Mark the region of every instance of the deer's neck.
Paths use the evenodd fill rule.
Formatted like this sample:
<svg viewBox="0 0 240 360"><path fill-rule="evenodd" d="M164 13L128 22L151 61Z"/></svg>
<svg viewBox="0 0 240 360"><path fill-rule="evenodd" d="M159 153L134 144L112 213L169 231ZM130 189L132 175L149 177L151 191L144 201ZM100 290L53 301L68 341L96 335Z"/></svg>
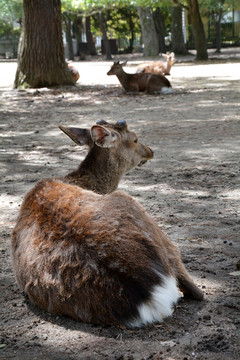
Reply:
<svg viewBox="0 0 240 360"><path fill-rule="evenodd" d="M171 69L171 65L170 61L166 61L163 65L165 74L169 74Z"/></svg>
<svg viewBox="0 0 240 360"><path fill-rule="evenodd" d="M124 71L123 69L121 72L122 73L117 74L117 77L119 81L126 91L127 90L128 90L129 83L131 75L132 74L129 74L125 72Z"/></svg>
<svg viewBox="0 0 240 360"><path fill-rule="evenodd" d="M110 193L116 190L124 171L121 171L118 163L116 163L116 160L111 157L108 149L102 149L100 151L94 147L88 154L84 161L80 165L78 169L65 176L64 180L71 184L96 192L100 194L105 194Z"/></svg>

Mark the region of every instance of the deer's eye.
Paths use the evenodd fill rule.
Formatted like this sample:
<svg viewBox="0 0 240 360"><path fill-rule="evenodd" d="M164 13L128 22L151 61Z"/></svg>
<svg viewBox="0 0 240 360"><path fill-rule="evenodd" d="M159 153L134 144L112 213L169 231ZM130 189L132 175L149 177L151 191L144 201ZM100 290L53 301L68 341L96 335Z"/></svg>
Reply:
<svg viewBox="0 0 240 360"><path fill-rule="evenodd" d="M136 137L134 140L134 143L137 143L138 141L138 139Z"/></svg>

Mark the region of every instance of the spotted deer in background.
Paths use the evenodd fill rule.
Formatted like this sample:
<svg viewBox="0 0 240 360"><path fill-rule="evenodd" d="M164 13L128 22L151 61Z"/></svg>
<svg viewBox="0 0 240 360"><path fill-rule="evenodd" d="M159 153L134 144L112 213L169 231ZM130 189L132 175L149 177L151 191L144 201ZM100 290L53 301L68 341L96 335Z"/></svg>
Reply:
<svg viewBox="0 0 240 360"><path fill-rule="evenodd" d="M157 93L165 94L172 93L172 87L168 79L163 76L163 75L147 73L142 72L133 74L125 72L123 69L127 62L120 63L119 61L115 61L106 75L116 75L119 81L123 87L127 92L143 92L147 94L159 94Z"/></svg>
<svg viewBox="0 0 240 360"><path fill-rule="evenodd" d="M137 73L147 73L158 74L166 76L166 75L170 75L170 71L174 63L176 62L175 55L172 51L171 53L163 54L161 55L165 58L165 62L161 61L150 62L146 63L142 63L137 66Z"/></svg>

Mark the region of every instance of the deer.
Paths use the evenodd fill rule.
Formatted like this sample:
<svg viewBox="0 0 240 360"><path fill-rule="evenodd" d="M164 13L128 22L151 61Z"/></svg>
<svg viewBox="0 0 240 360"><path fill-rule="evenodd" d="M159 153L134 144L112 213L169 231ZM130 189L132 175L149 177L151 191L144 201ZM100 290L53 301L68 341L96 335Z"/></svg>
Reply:
<svg viewBox="0 0 240 360"><path fill-rule="evenodd" d="M61 316L67 316L81 322L95 324L117 326L124 328L136 328L159 322L171 315L182 291L184 295L199 301L203 300L203 293L194 283L182 261L179 249L166 236L140 203L125 192L117 189L118 183L123 174L153 158L152 150L138 140L136 133L129 130L125 120L120 120L115 123L109 123L102 120L89 129L75 128L60 126L61 130L79 146L88 145L88 154L77 169L63 177L40 180L24 198L11 241L11 252L13 268L18 285L27 295L31 302L46 311Z"/></svg>
<svg viewBox="0 0 240 360"><path fill-rule="evenodd" d="M80 76L80 75L77 69L75 69L77 68L73 66L71 62L67 62L67 66L69 71L70 71L72 77L75 83L79 80Z"/></svg>
<svg viewBox="0 0 240 360"><path fill-rule="evenodd" d="M143 73L137 73L133 74L127 73L123 70L123 66L125 66L127 62L126 61L121 63L118 61L114 61L114 63L111 67L107 74L108 75L116 75L119 81L123 87L127 92L144 92L147 94L153 94L160 93L165 94L172 93L172 88L169 80L162 75L157 74Z"/></svg>
<svg viewBox="0 0 240 360"><path fill-rule="evenodd" d="M170 71L173 65L176 61L174 52L170 52L172 53L162 54L166 61L164 62L160 61L145 63L139 64L137 67L137 73L150 73L164 75L162 76L170 75Z"/></svg>

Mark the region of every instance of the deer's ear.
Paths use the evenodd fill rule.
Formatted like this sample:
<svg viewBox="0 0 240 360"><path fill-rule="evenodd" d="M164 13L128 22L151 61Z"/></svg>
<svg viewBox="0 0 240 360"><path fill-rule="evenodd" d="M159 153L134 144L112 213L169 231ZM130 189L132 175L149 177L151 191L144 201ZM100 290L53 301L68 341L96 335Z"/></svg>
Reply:
<svg viewBox="0 0 240 360"><path fill-rule="evenodd" d="M72 127L67 127L59 126L60 129L73 140L76 144L81 146L86 145L88 145L90 148L93 144L93 141L89 130L85 129L78 128Z"/></svg>
<svg viewBox="0 0 240 360"><path fill-rule="evenodd" d="M102 147L109 148L114 146L117 140L117 134L113 131L111 131L103 126L94 125L91 129L91 135L94 142L97 146Z"/></svg>

